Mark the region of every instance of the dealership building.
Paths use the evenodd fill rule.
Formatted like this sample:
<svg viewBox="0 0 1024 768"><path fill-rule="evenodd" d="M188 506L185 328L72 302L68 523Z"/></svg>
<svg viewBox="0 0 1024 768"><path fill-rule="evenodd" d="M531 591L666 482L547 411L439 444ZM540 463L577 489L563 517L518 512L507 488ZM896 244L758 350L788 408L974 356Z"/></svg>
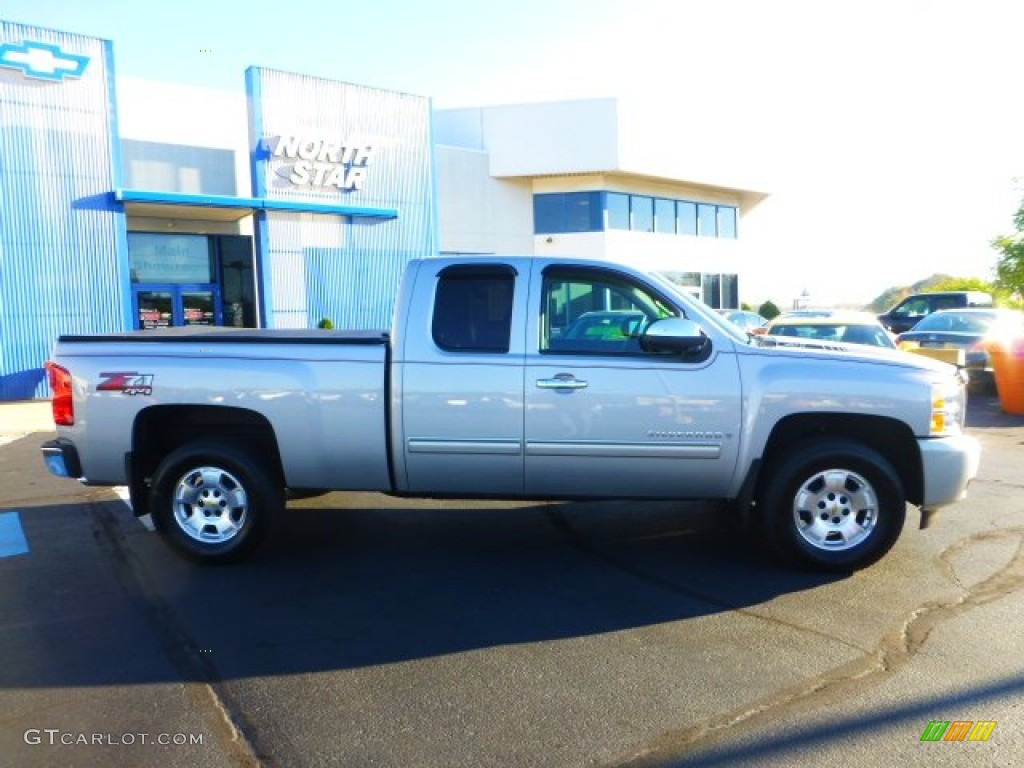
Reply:
<svg viewBox="0 0 1024 768"><path fill-rule="evenodd" d="M443 255L579 255L638 263L668 271L683 289L715 307L739 306L743 268L742 218L766 195L675 139L651 139L649 117L612 98L435 111L429 98L255 66L243 73L237 93L116 77L113 43L92 37L0 21L0 401L47 396L43 366L57 336L200 324L279 328L313 328L328 320L337 328L388 328L400 275L408 260Z"/></svg>

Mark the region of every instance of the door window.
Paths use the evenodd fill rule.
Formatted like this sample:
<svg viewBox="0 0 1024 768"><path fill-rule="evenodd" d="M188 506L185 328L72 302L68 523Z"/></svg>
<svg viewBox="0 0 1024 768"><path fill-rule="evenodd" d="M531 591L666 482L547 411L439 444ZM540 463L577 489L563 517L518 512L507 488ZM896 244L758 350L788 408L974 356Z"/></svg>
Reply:
<svg viewBox="0 0 1024 768"><path fill-rule="evenodd" d="M174 324L173 320L174 314L174 294L169 291L146 291L137 291L138 319L138 328L144 330L150 330L170 327Z"/></svg>
<svg viewBox="0 0 1024 768"><path fill-rule="evenodd" d="M919 318L929 313L930 309L928 297L917 297L906 301L894 310L893 315L910 318L915 317Z"/></svg>
<svg viewBox="0 0 1024 768"><path fill-rule="evenodd" d="M183 325L216 325L216 308L214 291L209 290L202 290L198 291L181 291Z"/></svg>
<svg viewBox="0 0 1024 768"><path fill-rule="evenodd" d="M571 353L620 355L641 354L640 336L654 320L677 315L675 309L645 288L620 278L604 274L555 272L545 275L543 286L540 352L545 353Z"/></svg>
<svg viewBox="0 0 1024 768"><path fill-rule="evenodd" d="M442 272L437 286L432 324L432 333L435 344L442 350L459 352L508 353L510 343L515 273L509 267L494 265L468 267L450 267Z"/></svg>
<svg viewBox="0 0 1024 768"><path fill-rule="evenodd" d="M217 285L193 285L189 286L169 285L136 286L134 293L136 329L151 330L188 325L222 325L221 299Z"/></svg>

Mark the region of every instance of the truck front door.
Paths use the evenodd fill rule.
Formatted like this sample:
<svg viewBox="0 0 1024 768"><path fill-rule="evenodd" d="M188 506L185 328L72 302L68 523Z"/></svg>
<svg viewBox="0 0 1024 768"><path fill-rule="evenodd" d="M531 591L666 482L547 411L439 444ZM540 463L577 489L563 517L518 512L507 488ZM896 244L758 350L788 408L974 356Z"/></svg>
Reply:
<svg viewBox="0 0 1024 768"><path fill-rule="evenodd" d="M606 269L551 266L531 278L543 286L530 310L531 326L527 330L525 393L525 492L532 496L602 496L662 498L715 497L727 488L737 461L741 411L740 381L734 351L728 342L691 362L677 354L643 352L638 338L646 326L660 318L680 314L673 304L654 289L626 275Z"/></svg>

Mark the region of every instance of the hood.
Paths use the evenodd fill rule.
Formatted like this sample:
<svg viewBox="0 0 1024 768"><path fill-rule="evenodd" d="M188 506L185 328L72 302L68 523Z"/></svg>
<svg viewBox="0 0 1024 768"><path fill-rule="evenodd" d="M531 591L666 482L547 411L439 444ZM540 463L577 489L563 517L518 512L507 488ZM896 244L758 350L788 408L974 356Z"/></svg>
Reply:
<svg viewBox="0 0 1024 768"><path fill-rule="evenodd" d="M758 353L791 357L795 356L822 361L831 360L858 361L890 364L947 375L956 370L956 366L928 357L901 350L855 344L850 344L784 337L754 337L755 341L750 348Z"/></svg>

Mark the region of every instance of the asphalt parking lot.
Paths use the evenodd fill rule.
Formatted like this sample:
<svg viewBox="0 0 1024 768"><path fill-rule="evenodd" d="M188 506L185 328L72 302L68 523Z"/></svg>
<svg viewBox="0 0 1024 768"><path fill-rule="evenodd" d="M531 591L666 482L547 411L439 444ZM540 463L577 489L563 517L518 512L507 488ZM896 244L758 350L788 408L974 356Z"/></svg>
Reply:
<svg viewBox="0 0 1024 768"><path fill-rule="evenodd" d="M1024 637L1017 627L1024 603L1024 418L1002 414L995 399L974 398L968 424L984 445L983 468L966 501L939 514L932 528L919 532L914 511L896 548L873 568L842 578L783 570L721 525L708 505L667 503L519 504L395 500L373 494L333 494L292 504L272 543L253 561L229 568L200 568L179 560L106 489L89 489L44 473L34 424L3 423L8 442L0 447L0 516L17 515L22 541L0 528L0 660L0 763L6 765L327 766L1014 765L1024 753ZM931 721L995 723L985 742L922 742Z"/></svg>

